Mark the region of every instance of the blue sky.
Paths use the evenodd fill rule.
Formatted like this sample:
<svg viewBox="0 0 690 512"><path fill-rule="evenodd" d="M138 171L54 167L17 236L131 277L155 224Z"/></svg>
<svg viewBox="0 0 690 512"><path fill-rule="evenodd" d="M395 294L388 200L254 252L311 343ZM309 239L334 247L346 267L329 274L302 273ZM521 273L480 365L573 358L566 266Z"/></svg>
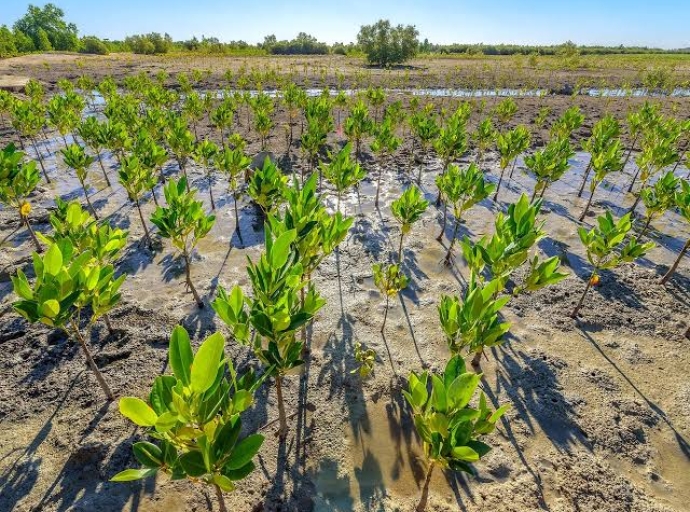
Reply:
<svg viewBox="0 0 690 512"><path fill-rule="evenodd" d="M379 18L387 18L396 23L415 24L420 32L420 38L440 43L463 42L538 44L560 43L570 39L580 44L643 45L669 48L690 47L690 2L686 0L522 0L472 0L342 0L338 1L296 0L254 0L239 2L235 0L118 0L114 2L87 0L54 0L66 13L66 19L77 24L82 35L90 34L112 39L120 39L129 34L154 31L170 33L174 39L187 39L194 35L216 36L225 41L242 39L252 43L262 41L264 35L274 33L278 39L290 39L302 30L325 42L354 41L360 25L370 23ZM26 11L27 5L20 0L3 0L0 24L11 24Z"/></svg>

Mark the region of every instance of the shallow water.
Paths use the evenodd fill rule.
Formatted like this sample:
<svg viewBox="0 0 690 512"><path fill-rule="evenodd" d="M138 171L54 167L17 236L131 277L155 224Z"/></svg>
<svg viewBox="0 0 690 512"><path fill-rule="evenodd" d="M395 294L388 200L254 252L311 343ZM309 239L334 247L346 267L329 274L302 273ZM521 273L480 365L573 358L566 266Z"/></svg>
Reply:
<svg viewBox="0 0 690 512"><path fill-rule="evenodd" d="M390 95L406 95L436 97L480 98L485 97L539 97L559 93L553 93L546 89L513 89L507 88L485 89L432 88L385 88L386 93ZM677 88L672 91L651 90L643 88L630 89L612 88L588 88L577 91L577 95L595 97L634 97L638 98L651 97L657 98L666 97L690 97L690 88ZM252 96L257 96L260 92L271 97L282 97L282 92L274 89L250 90L229 89L225 91L216 91L217 97L221 98L228 93L248 93ZM341 92L348 96L353 96L365 93L367 89L337 89L329 88L328 91L331 96L336 96ZM324 88L306 88L307 97L316 97L323 94Z"/></svg>

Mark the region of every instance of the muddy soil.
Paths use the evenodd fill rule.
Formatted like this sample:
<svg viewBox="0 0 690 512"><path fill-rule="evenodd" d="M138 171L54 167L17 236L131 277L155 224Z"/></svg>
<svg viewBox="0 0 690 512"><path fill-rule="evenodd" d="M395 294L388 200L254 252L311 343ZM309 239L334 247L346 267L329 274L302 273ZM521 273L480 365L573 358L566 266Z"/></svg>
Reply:
<svg viewBox="0 0 690 512"><path fill-rule="evenodd" d="M99 80L109 76L120 82L125 76L142 73L153 76L162 71L170 75L165 81L167 86L178 87L176 74L183 72L189 75L193 69L202 73L196 87L214 89L236 86L240 73L246 77L256 71L270 75L263 79L263 88L279 88L277 78L288 78L306 87L366 87L370 85L381 85L389 87L432 88L512 88L545 89L567 95L579 87L641 88L645 83L648 71L666 66L665 61L658 60L654 55L616 58L591 56L582 57L577 64L565 64L559 57L539 57L535 63L523 56L507 57L441 57L413 59L403 66L385 69L368 66L364 59L337 55L311 56L273 56L249 57L183 54L151 56L120 53L104 56L52 53L30 55L0 60L0 74L15 75L41 80L50 88L55 88L59 78L75 79L84 74ZM690 63L679 60L674 63L672 74L678 85L690 81Z"/></svg>
<svg viewBox="0 0 690 512"><path fill-rule="evenodd" d="M432 480L429 511L686 511L690 502L690 341L682 335L690 323L690 261L686 259L666 287L657 282L690 234L687 224L673 211L654 222L650 237L659 245L643 260L602 275L601 284L590 293L577 321L567 317L584 288L590 270L577 237L577 218L587 199L575 195L589 156L578 152L566 177L546 192L542 216L548 236L538 244L540 255L560 255L571 275L554 287L510 301L504 316L513 324L509 341L482 360L483 389L495 406L508 402L513 406L488 441L495 449L477 465L477 478L437 471ZM415 162L408 143L383 167L365 154L369 178L340 207L357 218L346 243L322 264L313 280L327 302L308 332L309 356L302 374L287 379L284 393L292 412L289 437L283 445L275 438L277 411L273 386L264 386L244 419L247 432L260 430L268 436L257 460L257 470L227 498L229 511L411 511L425 476L421 448L400 390L409 371L441 370L449 355L438 322L437 305L442 294L462 294L469 272L459 254L449 268L442 263L452 226L448 224L443 244L436 242L442 213L433 206L440 163L434 157ZM115 404L107 404L75 345L47 327L28 325L8 308L13 299L9 275L28 264L32 245L11 211L0 209L0 372L0 510L34 511L95 510L187 511L217 509L216 497L197 485L160 478L132 485L107 482L117 472L135 464L130 447L143 433L121 417ZM117 268L127 273L122 302L110 316L117 332L110 336L102 324L95 327L90 341L100 367L117 395L145 396L155 376L168 370L166 360L169 332L179 322L193 334L196 344L216 329L228 333L209 308L197 309L185 288L182 263L165 240L154 252L138 244L144 235L137 215L119 184L108 189L96 169L91 178L94 205L104 219L130 231L130 244ZM239 205L243 244L234 232L234 205L221 176L213 182L218 221L195 255L192 272L199 291L208 304L220 286L247 285L246 257L257 258L262 249L262 226L252 205L244 198ZM422 189L432 205L405 241L404 268L411 278L410 286L392 303L385 335L380 334L384 300L374 287L370 264L393 257L400 233L389 206L422 167ZM40 145L54 182L34 195L32 221L38 230L45 231L54 196L84 200L78 181L55 154L63 142L53 136ZM476 238L492 231L493 215L534 185L519 159L514 176L501 191L498 202L487 200L467 213L458 235ZM617 215L633 202L625 190L634 169L631 165L600 188L594 202L593 214L610 207ZM603 112L612 111L621 119L636 100L576 99L589 118L578 135L585 136ZM378 359L374 376L364 381L349 372L357 368L352 349L357 341L376 350ZM524 99L514 122L530 122L545 100L553 109L552 118L570 105L571 98ZM255 364L248 350L228 339L227 352L240 368ZM201 169L192 168L189 176L208 208L208 184ZM303 165L296 147L289 158L280 157L283 170L300 174ZM259 152L259 142L240 116L239 131L250 139L249 153ZM269 144L278 156L286 151L281 128L276 128ZM497 156L491 153L483 164L490 180L498 180ZM687 116L688 104L678 100L665 102L667 111ZM381 209L374 208L377 172L384 172ZM112 181L116 178L115 162L106 155ZM176 176L178 167L170 161L165 172ZM150 199L142 207L149 216L155 207ZM327 203L334 209L336 200L325 189ZM199 134L214 135L205 121ZM341 137L335 133L329 143L339 145ZM5 129L3 144L15 136ZM284 112L277 113L277 125L284 123Z"/></svg>

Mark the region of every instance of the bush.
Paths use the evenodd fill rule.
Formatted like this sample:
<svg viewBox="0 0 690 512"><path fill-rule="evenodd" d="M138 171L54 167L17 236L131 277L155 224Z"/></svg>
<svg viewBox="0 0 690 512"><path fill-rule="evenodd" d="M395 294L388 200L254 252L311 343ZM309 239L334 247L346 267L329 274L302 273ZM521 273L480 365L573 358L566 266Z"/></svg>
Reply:
<svg viewBox="0 0 690 512"><path fill-rule="evenodd" d="M107 55L109 52L108 48L104 42L94 36L87 36L82 38L80 48L80 53L100 55Z"/></svg>
<svg viewBox="0 0 690 512"><path fill-rule="evenodd" d="M362 26L358 35L358 43L366 55L369 63L375 65L386 67L392 65L402 63L416 55L419 45L418 32L414 26L406 26L400 25L393 27L388 20L379 20L376 24Z"/></svg>
<svg viewBox="0 0 690 512"><path fill-rule="evenodd" d="M125 44L133 53L140 54L164 54L169 52L173 45L171 37L167 34L163 36L158 33L149 33L151 34L146 34L130 36L125 39Z"/></svg>

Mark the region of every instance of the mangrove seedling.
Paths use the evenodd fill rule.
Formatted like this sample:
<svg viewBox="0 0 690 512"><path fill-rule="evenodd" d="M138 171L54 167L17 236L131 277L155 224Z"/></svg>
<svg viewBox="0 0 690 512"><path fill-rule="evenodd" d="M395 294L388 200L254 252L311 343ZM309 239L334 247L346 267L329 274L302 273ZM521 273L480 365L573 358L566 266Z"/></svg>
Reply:
<svg viewBox="0 0 690 512"><path fill-rule="evenodd" d="M215 210L215 203L213 193L213 186L212 163L219 151L219 147L213 142L207 139L205 139L195 145L192 157L203 166L209 186L209 193L211 206L211 210Z"/></svg>
<svg viewBox="0 0 690 512"><path fill-rule="evenodd" d="M247 477L256 468L253 459L263 444L264 435L253 434L240 438L242 430L241 413L252 405L254 391L262 381L255 378L252 371L239 376L232 362L224 353L225 340L220 333L210 334L194 355L188 334L183 327L177 326L173 331L169 345L168 359L174 375L157 376L148 397L148 402L136 397L123 397L119 402L120 413L138 426L146 428L148 435L156 442L140 441L132 444L134 455L141 468L123 470L110 480L116 482L127 482L155 476L159 471L169 475L172 480L188 479L194 482L201 482L214 488L222 512L227 510L222 493L234 491L237 482Z"/></svg>
<svg viewBox="0 0 690 512"><path fill-rule="evenodd" d="M251 158L245 155L242 147L240 146L233 149L226 148L219 152L214 158L214 165L228 178L228 185L233 197L234 210L235 214L235 228L241 243L243 243L240 225L238 205L240 197L239 191L240 187L239 181L249 168L251 164Z"/></svg>
<svg viewBox="0 0 690 512"><path fill-rule="evenodd" d="M592 157L590 160L584 173L582 183L578 192L578 198L582 195L594 162L593 156L597 154L601 154L607 150L609 145L612 140L619 136L620 132L620 125L613 115L607 114L594 125L591 136L586 140L582 142L582 146L585 151L589 152Z"/></svg>
<svg viewBox="0 0 690 512"><path fill-rule="evenodd" d="M477 154L476 163L481 169L485 152L490 149L495 142L497 136L497 132L494 127L491 118L488 117L479 123L476 130L472 135L474 141L477 149Z"/></svg>
<svg viewBox="0 0 690 512"><path fill-rule="evenodd" d="M507 97L499 102L495 107L493 112L498 122L503 125L507 125L512 119L518 111L518 106L514 99L510 97Z"/></svg>
<svg viewBox="0 0 690 512"><path fill-rule="evenodd" d="M407 287L409 280L407 276L401 271L400 265L396 264L385 264L375 263L372 267L374 282L380 292L384 295L386 299L383 322L381 328L381 333L383 333L385 328L389 306L390 297L394 296Z"/></svg>
<svg viewBox="0 0 690 512"><path fill-rule="evenodd" d="M474 354L472 365L479 366L484 349L504 343L503 337L509 330L510 324L506 322L501 322L499 317L500 311L510 300L510 296L497 297L502 290L505 281L499 278L483 283L473 276L462 300L456 296L442 296L441 301L438 307L440 321L449 348L453 354L457 354L464 349L470 354Z"/></svg>
<svg viewBox="0 0 690 512"><path fill-rule="evenodd" d="M90 200L86 183L86 180L89 166L96 160L92 156L87 155L83 147L77 144L70 144L61 150L65 164L74 170L84 192L87 203L94 217L98 220L98 215Z"/></svg>
<svg viewBox="0 0 690 512"><path fill-rule="evenodd" d="M441 242L445 229L447 214L447 206L451 205L453 209L454 221L453 231L445 259L446 264L450 263L452 252L463 213L486 198L493 192L495 185L486 181L482 172L476 164L472 163L465 169L461 169L452 163L445 173L438 176L436 180L439 190L445 199L443 223L437 240Z"/></svg>
<svg viewBox="0 0 690 512"><path fill-rule="evenodd" d="M373 132L374 124L372 120L369 116L369 111L365 104L360 99L352 108L350 114L345 120L344 127L344 131L350 143L354 143L355 149L355 157L358 163L361 162L361 155L360 151L362 139Z"/></svg>
<svg viewBox="0 0 690 512"><path fill-rule="evenodd" d="M129 200L134 203L137 209L144 232L146 242L149 247L151 246L151 237L144 217L141 208L141 200L144 194L150 190L155 186L157 180L152 169L142 165L138 157L133 155L128 155L122 159L120 168L118 172L120 183L127 192Z"/></svg>
<svg viewBox="0 0 690 512"><path fill-rule="evenodd" d="M593 269L581 298L570 316L576 318L583 304L588 291L599 279L600 270L615 268L624 263L632 262L644 255L656 245L652 242L640 244L635 237L631 237L626 243L625 239L632 228L631 214L627 213L616 222L609 210L603 215L597 218L598 225L588 231L581 226L578 230L579 236L587 252L587 258Z"/></svg>
<svg viewBox="0 0 690 512"><path fill-rule="evenodd" d="M535 179L535 185L531 200L533 201L538 197L543 198L547 188L562 177L570 167L569 160L575 154L568 139L568 138L553 138L544 148L532 154L525 157L524 161L527 168L533 175Z"/></svg>
<svg viewBox="0 0 690 512"><path fill-rule="evenodd" d="M419 220L428 207L429 202L423 198L421 191L418 187L413 185L405 190L399 198L391 203L391 210L394 216L401 226L400 240L397 257L398 264L402 264L403 239L405 235L409 233L413 224Z"/></svg>
<svg viewBox="0 0 690 512"><path fill-rule="evenodd" d="M50 245L44 255L33 254L33 271L36 277L32 285L20 269L12 279L14 291L21 299L13 303L14 310L31 323L40 322L51 327L64 331L68 337L78 342L84 354L88 367L92 371L108 400L112 400L114 396L93 359L85 337L81 330L82 311L87 307L92 312L87 327L92 326L100 316L108 313L119 301L121 297L119 290L125 278L124 274L115 279L113 265L100 265L88 250L77 255L68 239Z"/></svg>
<svg viewBox="0 0 690 512"><path fill-rule="evenodd" d="M105 146L105 143L100 133L101 131L101 125L95 117L88 117L77 126L77 133L90 148L94 151L105 180L108 187L111 187L111 183L102 160L101 152Z"/></svg>
<svg viewBox="0 0 690 512"><path fill-rule="evenodd" d="M195 200L196 188L188 192L186 180L183 175L176 183L173 179L165 186L164 191L167 207L157 207L151 218L151 222L158 227L160 235L171 240L173 245L182 255L185 266L186 283L190 290L198 307L202 308L204 304L194 287L191 276L191 255L198 242L206 236L214 225L216 219L214 215L206 215L203 209L203 202Z"/></svg>
<svg viewBox="0 0 690 512"><path fill-rule="evenodd" d="M388 157L397 150L402 142L400 138L395 135L395 129L390 118L386 117L380 124L376 125L374 132L374 139L371 144L371 150L377 157L379 161L377 177L377 186L374 206L378 209L379 203L380 192L385 163Z"/></svg>
<svg viewBox="0 0 690 512"><path fill-rule="evenodd" d="M512 163L510 177L512 177L517 160L517 157L529 147L531 136L527 127L521 125L505 133L498 134L496 143L500 156L500 162L501 174L497 185L495 194L493 200L497 201L498 196L500 189L507 167Z"/></svg>
<svg viewBox="0 0 690 512"><path fill-rule="evenodd" d="M358 340L354 346L354 356L355 360L358 364L358 367L350 371L351 374L359 374L360 378L364 379L373 373L376 361L376 353L374 349L370 348L365 348Z"/></svg>
<svg viewBox="0 0 690 512"><path fill-rule="evenodd" d="M430 374L426 371L418 375L414 371L410 374L407 388L403 393L413 412L415 429L422 440L425 455L427 459L427 469L420 500L415 509L416 512L424 512L427 505L429 486L434 468L448 469L474 474L472 463L477 462L490 451L491 447L479 439L494 431L496 423L508 410L509 404L503 405L493 412L488 406L486 396L481 391L477 408L469 406L483 375L466 371L466 366L462 357L455 355L448 362L443 373L439 375Z"/></svg>
<svg viewBox="0 0 690 512"><path fill-rule="evenodd" d="M351 156L352 147L349 141L339 152L335 153L329 152L329 163L322 162L321 165L322 174L327 181L333 185L336 190L336 211L340 212L340 204L342 196L350 187L357 187L360 181L366 176L366 172L356 161L352 161Z"/></svg>
<svg viewBox="0 0 690 512"><path fill-rule="evenodd" d="M619 139L614 141L609 141L607 145L603 147L596 148L592 155L590 164L595 173L590 183L590 196L586 205L582 213L579 218L580 223L584 220L592 203L595 191L599 184L611 173L621 171L623 168L622 146Z"/></svg>
<svg viewBox="0 0 690 512"><path fill-rule="evenodd" d="M186 124L180 117L171 117L166 136L166 141L177 161L180 170L185 178L187 189L189 192L189 186L186 169L186 165L189 158L192 154L194 150L194 136L188 129Z"/></svg>
<svg viewBox="0 0 690 512"><path fill-rule="evenodd" d="M249 196L259 207L264 217L273 212L285 201L285 191L287 184L287 178L268 156L264 160L262 168L255 170L248 183L248 187L247 191Z"/></svg>
<svg viewBox="0 0 690 512"><path fill-rule="evenodd" d="M661 215L669 209L675 206L676 193L680 185L681 179L676 177L672 171L669 171L661 177L652 185L646 188L641 191L642 201L645 206L645 222L639 237L644 236L655 216Z"/></svg>
<svg viewBox="0 0 690 512"><path fill-rule="evenodd" d="M283 377L297 371L305 363L301 358L304 344L295 334L302 326L308 323L325 303L312 285L302 278L304 274L297 250L292 246L297 234L294 230L288 230L275 238L268 223L265 228L265 251L256 263L249 261L247 269L253 291L252 297L247 297L237 285L229 294L221 287L212 307L221 319L230 329L235 339L243 345L252 345L255 355L266 367L267 374L275 378L279 418L279 435L282 440L287 436L287 419L282 391ZM300 291L306 287L307 291L304 300L300 300ZM254 328L255 334L250 337L250 328Z"/></svg>
<svg viewBox="0 0 690 512"><path fill-rule="evenodd" d="M40 179L39 172L34 161L23 162L24 153L16 150L15 145L11 143L0 152L0 203L16 210L22 223L26 228L35 246L37 252L41 253L43 250L29 222L29 217L31 210L31 205L28 200L29 195L33 192Z"/></svg>

